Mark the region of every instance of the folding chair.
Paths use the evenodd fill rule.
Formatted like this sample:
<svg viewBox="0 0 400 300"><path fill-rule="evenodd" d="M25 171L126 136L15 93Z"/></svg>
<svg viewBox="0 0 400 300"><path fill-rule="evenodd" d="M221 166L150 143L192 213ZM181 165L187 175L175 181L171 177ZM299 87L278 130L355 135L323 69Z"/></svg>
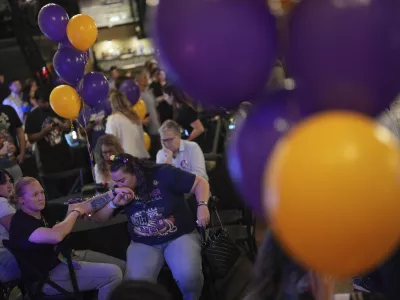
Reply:
<svg viewBox="0 0 400 300"><path fill-rule="evenodd" d="M60 180L68 178L72 178L75 177L75 180L67 195L69 195L68 196L81 191L84 185L84 174L86 173L86 169L82 168L76 168L78 169L74 169L66 171L56 173L46 174L40 174L39 177L40 182L43 187L45 191L46 195L49 195L48 190L48 188L46 184L48 179L49 180L55 180L59 179Z"/></svg>
<svg viewBox="0 0 400 300"><path fill-rule="evenodd" d="M50 279L48 274L44 274L25 260L23 256L23 245L19 245L9 240L3 240L3 244L15 257L21 270L29 270L30 273L35 274L35 280L28 276L22 272L22 282L30 299L33 300L83 300L83 294L79 290L77 281L72 263L71 252L73 251L66 246L68 238L67 238L56 247L56 256L60 253L67 259L68 269L73 288L73 292L69 292ZM45 295L42 290L45 284L48 284L60 293L59 295Z"/></svg>

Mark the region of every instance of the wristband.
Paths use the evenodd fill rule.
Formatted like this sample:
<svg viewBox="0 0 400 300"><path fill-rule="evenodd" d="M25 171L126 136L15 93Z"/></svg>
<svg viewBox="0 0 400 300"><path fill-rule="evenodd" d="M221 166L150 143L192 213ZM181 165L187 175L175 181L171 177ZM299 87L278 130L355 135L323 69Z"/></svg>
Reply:
<svg viewBox="0 0 400 300"><path fill-rule="evenodd" d="M204 201L200 201L199 203L198 201L197 207L204 206L208 206L208 203Z"/></svg>
<svg viewBox="0 0 400 300"><path fill-rule="evenodd" d="M114 209L115 209L119 208L114 204L112 200L109 202L109 206Z"/></svg>
<svg viewBox="0 0 400 300"><path fill-rule="evenodd" d="M78 218L82 216L80 215L82 215L80 211L76 209L74 209L70 211L70 215L72 212L77 212L78 214Z"/></svg>

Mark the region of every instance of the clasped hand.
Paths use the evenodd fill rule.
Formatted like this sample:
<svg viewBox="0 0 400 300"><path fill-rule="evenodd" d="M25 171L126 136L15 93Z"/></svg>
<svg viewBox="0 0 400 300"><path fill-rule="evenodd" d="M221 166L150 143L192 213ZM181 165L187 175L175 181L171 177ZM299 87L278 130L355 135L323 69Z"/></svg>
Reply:
<svg viewBox="0 0 400 300"><path fill-rule="evenodd" d="M114 205L120 207L120 206L124 206L128 204L134 199L135 195L135 194L131 189L124 187L120 188L115 188L114 190L117 194L113 200L112 200Z"/></svg>

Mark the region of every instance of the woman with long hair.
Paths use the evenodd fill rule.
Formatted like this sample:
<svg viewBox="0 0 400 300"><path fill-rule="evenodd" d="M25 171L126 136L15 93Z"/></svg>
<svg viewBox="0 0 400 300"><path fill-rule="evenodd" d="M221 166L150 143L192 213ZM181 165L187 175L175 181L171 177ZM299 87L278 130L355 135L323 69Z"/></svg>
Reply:
<svg viewBox="0 0 400 300"><path fill-rule="evenodd" d="M19 208L12 218L9 233L9 240L23 257L26 263L33 267L45 276L49 273L50 279L71 293L73 290L68 267L65 263L65 258L57 254L54 246L61 243L72 230L78 218L91 214L99 209L99 204L105 196L100 195L82 203L66 205L60 204L47 204L43 188L37 180L31 177L22 177L15 185L11 200ZM75 265L75 273L80 291L98 290L98 300L107 300L110 294L121 282L124 263L119 260L100 253L95 255L82 254L73 257ZM21 270L24 278L29 281L36 281L38 274L25 266L21 264ZM43 288L43 292L48 295L54 295L60 293L46 283ZM114 190L117 199L126 194L126 189L118 189Z"/></svg>
<svg viewBox="0 0 400 300"><path fill-rule="evenodd" d="M110 165L110 157L113 155L125 153L119 140L116 136L109 134L105 134L98 139L95 149L94 154L96 163L94 168L95 174L96 183L101 184L108 187L113 187L115 184L111 178L111 174L109 169Z"/></svg>
<svg viewBox="0 0 400 300"><path fill-rule="evenodd" d="M169 85L165 90L168 95L172 96L173 115L173 119L182 127L183 131L182 138L191 141L195 141L199 143L201 136L205 130L203 125L198 116L197 110L195 108L192 100L186 92L177 87L173 85Z"/></svg>
<svg viewBox="0 0 400 300"><path fill-rule="evenodd" d="M145 147L144 138L144 133L142 123L138 115L131 108L130 103L123 92L117 90L113 90L110 95L110 98L112 113L108 118L106 128L106 133L115 135L121 142L124 152L139 158L149 158L150 156Z"/></svg>
<svg viewBox="0 0 400 300"><path fill-rule="evenodd" d="M146 280L152 282L156 282L159 272L166 261L182 293L184 300L198 300L201 294L203 281L200 237L196 229L196 221L188 206L184 204L185 194L194 193L197 200L197 225L204 227L209 223L210 216L207 204L209 197L209 183L203 178L166 164L156 164L148 160L141 160L128 154L123 154L111 158L110 170L113 179L120 188L127 188L133 191L135 195L133 201L129 197L117 199L108 198L109 204L92 216L95 220L102 221L110 219L114 214L114 209L123 208L128 218L128 228L131 239L131 243L127 251L127 268L125 274L125 279L138 280Z"/></svg>
<svg viewBox="0 0 400 300"><path fill-rule="evenodd" d="M9 235L8 233L12 216L15 214L15 210L14 206L9 203L9 200L13 190L14 186L14 182L12 177L8 171L2 169L0 172L0 282L7 282L12 281L20 277L20 271L17 263L14 257L7 249L3 247L2 240L4 239L8 239Z"/></svg>
<svg viewBox="0 0 400 300"><path fill-rule="evenodd" d="M165 71L156 67L150 74L152 81L149 87L155 97L158 104L157 109L159 115L160 123L164 123L167 119L173 119L173 110L172 103L168 102L170 97L164 92L168 89L168 85Z"/></svg>

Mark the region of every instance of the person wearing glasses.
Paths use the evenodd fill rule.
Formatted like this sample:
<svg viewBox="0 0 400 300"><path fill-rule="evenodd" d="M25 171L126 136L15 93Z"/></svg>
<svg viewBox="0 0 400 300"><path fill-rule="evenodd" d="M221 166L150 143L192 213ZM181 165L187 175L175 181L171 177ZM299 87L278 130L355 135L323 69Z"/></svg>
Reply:
<svg viewBox="0 0 400 300"><path fill-rule="evenodd" d="M201 240L196 228L196 223L187 205L183 205L185 200L185 194L191 193L195 194L197 201L197 225L204 227L208 225L210 218L208 207L209 193L209 184L204 178L166 164L156 164L152 161L139 159L127 154L123 154L111 157L110 169L112 178L119 188L134 190L134 198L131 194L124 197L117 197L110 191L107 205L92 216L94 220L103 221L108 220L115 214L115 210L123 208L128 218L128 228L131 239L131 243L127 250L127 267L125 273L125 279L132 280L145 280L155 283L162 266L167 263L183 295L183 299L191 300L200 299L203 283L201 252Z"/></svg>
<svg viewBox="0 0 400 300"><path fill-rule="evenodd" d="M162 146L163 144L163 149L159 150L156 157L156 162L159 164L169 164L181 169L202 177L207 180L208 180L205 163L204 155L199 145L195 142L181 139L180 127L174 120L167 120L162 125L159 130Z"/></svg>

